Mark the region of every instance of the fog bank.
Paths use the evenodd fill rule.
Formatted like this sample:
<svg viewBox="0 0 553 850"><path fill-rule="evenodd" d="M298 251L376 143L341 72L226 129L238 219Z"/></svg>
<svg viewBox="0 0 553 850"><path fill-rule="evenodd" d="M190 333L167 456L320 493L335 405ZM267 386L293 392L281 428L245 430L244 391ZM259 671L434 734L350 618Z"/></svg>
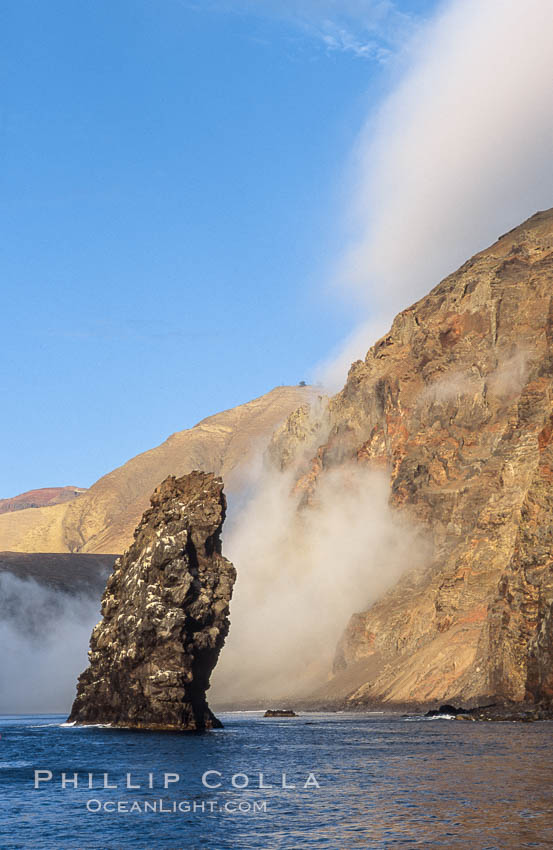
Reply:
<svg viewBox="0 0 553 850"><path fill-rule="evenodd" d="M0 573L0 645L2 649L0 660L0 713L68 713L75 695L77 677L88 665L87 653L91 631L100 618L100 598L69 594L47 588L32 580L22 580L8 573Z"/></svg>
<svg viewBox="0 0 553 850"><path fill-rule="evenodd" d="M386 475L353 465L327 471L321 476L313 508L298 508L302 494L292 494L294 471L286 473L265 469L240 516L232 516L225 540L225 552L237 567L238 574L231 609L231 631L214 674L211 700L223 702L278 698L308 694L329 675L337 642L352 613L365 608L395 582L404 570L424 558L426 549L414 527L389 507L389 484Z"/></svg>

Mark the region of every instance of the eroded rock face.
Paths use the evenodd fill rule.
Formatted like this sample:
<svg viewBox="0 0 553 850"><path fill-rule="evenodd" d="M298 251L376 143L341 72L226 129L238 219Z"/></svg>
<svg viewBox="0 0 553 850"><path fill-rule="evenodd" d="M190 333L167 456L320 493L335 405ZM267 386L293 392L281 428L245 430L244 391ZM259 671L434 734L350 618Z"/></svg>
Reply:
<svg viewBox="0 0 553 850"><path fill-rule="evenodd" d="M433 551L429 564L407 572L383 599L352 617L338 648L333 679L326 689L329 695L347 697L351 703L459 701L469 704L495 697L552 702L553 690L553 210L536 215L466 263L421 300L398 315L389 333L370 349L364 361L353 363L344 389L330 401L321 440L297 482L307 501L316 497L319 480L328 468L351 460L389 473L391 504L429 530ZM287 462L307 441L296 418L292 427L282 427L275 441Z"/></svg>
<svg viewBox="0 0 553 850"><path fill-rule="evenodd" d="M233 565L222 556L220 537L226 506L222 480L209 473L193 472L180 478L168 477L152 494L150 509L145 512L135 532L133 545L117 561L107 583L102 604L103 619L93 630L89 651L90 666L79 678L76 697L69 720L84 724L107 723L120 727L193 731L212 728L221 725L207 706L206 695L210 677L229 629L229 606L236 574Z"/></svg>

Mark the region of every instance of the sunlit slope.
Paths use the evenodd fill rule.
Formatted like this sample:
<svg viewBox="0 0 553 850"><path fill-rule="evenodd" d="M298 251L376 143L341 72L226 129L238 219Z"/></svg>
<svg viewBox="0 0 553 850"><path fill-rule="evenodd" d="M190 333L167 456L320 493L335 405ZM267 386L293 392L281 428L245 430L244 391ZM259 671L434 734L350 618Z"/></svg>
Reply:
<svg viewBox="0 0 553 850"><path fill-rule="evenodd" d="M269 438L276 426L295 409L311 397L310 388L281 386L252 401L204 419L193 428L175 433L159 446L135 457L101 478L85 493L70 503L51 507L22 510L0 516L0 550L27 552L80 552L103 553L122 552L132 539L132 533L148 503L149 496L155 487L169 474L179 476L196 469L223 475L227 492L239 484L240 477Z"/></svg>

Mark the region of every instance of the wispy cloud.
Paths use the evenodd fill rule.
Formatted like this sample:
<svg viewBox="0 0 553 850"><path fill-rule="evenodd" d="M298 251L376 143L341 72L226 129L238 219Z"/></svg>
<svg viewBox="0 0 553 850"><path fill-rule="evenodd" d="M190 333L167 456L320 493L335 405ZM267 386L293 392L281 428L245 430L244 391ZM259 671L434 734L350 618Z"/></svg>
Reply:
<svg viewBox="0 0 553 850"><path fill-rule="evenodd" d="M322 41L330 51L350 52L360 58L375 60L381 62L387 60L390 55L391 51L388 47L382 44L377 40L365 41L355 37L350 31L342 29L331 32L321 33L320 36Z"/></svg>
<svg viewBox="0 0 553 850"><path fill-rule="evenodd" d="M200 0L189 0L187 4L191 8L231 13L253 15L259 18L273 18L289 23L298 29L307 37L317 42L328 52L348 52L360 58L384 63L415 26L415 19L401 10L390 0Z"/></svg>

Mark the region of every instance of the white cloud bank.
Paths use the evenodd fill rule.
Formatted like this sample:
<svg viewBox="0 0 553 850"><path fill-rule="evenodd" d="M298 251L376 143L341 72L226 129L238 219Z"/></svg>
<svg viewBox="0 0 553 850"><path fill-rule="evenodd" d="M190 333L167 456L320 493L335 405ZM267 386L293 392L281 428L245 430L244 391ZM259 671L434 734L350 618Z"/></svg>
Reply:
<svg viewBox="0 0 553 850"><path fill-rule="evenodd" d="M352 224L357 232L340 266L338 285L373 315L380 313L388 318L430 290L439 280L504 232L539 210L553 206L553 52L550 41L553 30L553 2L546 0L454 0L443 5L434 19L420 30L406 53L408 59L398 83L367 124L358 144Z"/></svg>

